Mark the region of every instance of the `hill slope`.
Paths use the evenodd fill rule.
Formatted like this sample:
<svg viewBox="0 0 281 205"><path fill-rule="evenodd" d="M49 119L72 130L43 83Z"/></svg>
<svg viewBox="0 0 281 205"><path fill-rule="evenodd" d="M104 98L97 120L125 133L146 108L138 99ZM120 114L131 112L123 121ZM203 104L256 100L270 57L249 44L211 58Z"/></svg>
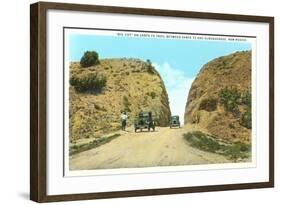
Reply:
<svg viewBox="0 0 281 205"><path fill-rule="evenodd" d="M220 139L230 142L240 142L249 143L251 140L251 51L245 51L243 52L238 52L215 59L203 66L193 83L190 90L187 101L185 111L185 123L195 123L206 129L211 134Z"/></svg>
<svg viewBox="0 0 281 205"><path fill-rule="evenodd" d="M136 59L106 59L100 60L99 64L86 68L81 68L79 63L75 62L70 64L70 78L86 78L92 75L102 76L106 76L106 86L99 90L89 90L81 92L74 87L70 86L69 94L70 98L70 134L72 140L93 137L98 137L104 134L120 129L120 114L122 110L128 111L129 119L129 125L133 123L135 116L141 111L151 111L159 126L167 126L169 118L171 114L170 112L168 96L162 80L159 74L149 63Z"/></svg>

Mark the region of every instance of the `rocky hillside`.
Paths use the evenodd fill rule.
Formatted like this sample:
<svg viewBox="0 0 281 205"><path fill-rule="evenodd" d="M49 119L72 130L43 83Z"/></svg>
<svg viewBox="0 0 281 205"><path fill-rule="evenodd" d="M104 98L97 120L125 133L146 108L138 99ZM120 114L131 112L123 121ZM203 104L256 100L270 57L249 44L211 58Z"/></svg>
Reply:
<svg viewBox="0 0 281 205"><path fill-rule="evenodd" d="M106 59L100 60L98 64L90 67L82 68L79 62L74 62L70 64L70 88L69 92L70 100L70 130L71 140L85 138L98 137L110 132L120 129L120 115L122 110L126 111L129 116L129 126L133 123L136 115L141 111L152 111L154 117L159 126L167 126L169 118L171 114L170 112L168 96L162 80L159 74L154 68L149 61L145 62L137 59L127 59ZM97 80L100 87L97 89L87 89L93 82L97 84Z"/></svg>
<svg viewBox="0 0 281 205"><path fill-rule="evenodd" d="M237 52L230 55L217 58L203 66L193 83L190 90L187 101L185 111L185 124L190 123L195 123L206 129L209 133L222 140L229 142L238 142L249 143L251 140L251 51L245 51L241 52Z"/></svg>

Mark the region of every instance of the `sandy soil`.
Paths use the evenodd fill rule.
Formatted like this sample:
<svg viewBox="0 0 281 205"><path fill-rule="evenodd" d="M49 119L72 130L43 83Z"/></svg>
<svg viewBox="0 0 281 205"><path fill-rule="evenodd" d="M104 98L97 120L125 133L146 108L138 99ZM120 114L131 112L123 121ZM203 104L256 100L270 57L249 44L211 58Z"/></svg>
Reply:
<svg viewBox="0 0 281 205"><path fill-rule="evenodd" d="M225 163L229 162L224 156L202 151L192 147L188 143L183 137L182 134L188 131L197 130L197 128L191 125L188 125L179 129L175 128L171 129L167 127L158 127L155 132L147 132L147 131L135 133L131 127L127 131L123 131L121 136L106 144L96 148L74 155L70 157L70 170L85 170L98 169L113 168L146 167L176 165L189 165L200 164L221 163Z"/></svg>

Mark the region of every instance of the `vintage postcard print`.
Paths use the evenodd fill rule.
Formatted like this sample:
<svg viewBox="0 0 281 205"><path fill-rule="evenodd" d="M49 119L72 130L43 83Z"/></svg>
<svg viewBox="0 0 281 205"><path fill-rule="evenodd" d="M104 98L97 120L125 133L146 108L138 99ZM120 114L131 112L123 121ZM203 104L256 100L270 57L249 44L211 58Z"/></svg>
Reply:
<svg viewBox="0 0 281 205"><path fill-rule="evenodd" d="M217 34L169 33L153 31L140 31L114 30L98 28L70 28L64 27L64 108L65 174L78 173L107 173L108 169L114 172L135 170L175 170L202 169L255 166L255 124L254 120L255 114L254 95L252 95L255 84L253 76L255 72L255 37L249 36L229 36Z"/></svg>

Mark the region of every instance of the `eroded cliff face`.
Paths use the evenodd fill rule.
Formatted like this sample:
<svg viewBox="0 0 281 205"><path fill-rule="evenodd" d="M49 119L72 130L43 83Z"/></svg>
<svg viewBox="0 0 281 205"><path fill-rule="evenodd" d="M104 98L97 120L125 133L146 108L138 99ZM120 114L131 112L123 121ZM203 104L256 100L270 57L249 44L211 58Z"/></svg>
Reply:
<svg viewBox="0 0 281 205"><path fill-rule="evenodd" d="M152 111L154 119L159 126L168 126L169 118L171 114L169 106L168 96L163 82L158 72L149 63L136 59L122 59L108 59L100 60L100 63L94 66L82 69L79 63L71 63L70 68L70 78L75 77L94 75L106 77L106 85L100 90L81 92L77 91L72 85L69 90L70 104L70 136L71 140L93 137L98 137L110 132L120 129L120 117L121 111L126 111L129 116L128 125L132 125L138 113L142 111Z"/></svg>
<svg viewBox="0 0 281 205"><path fill-rule="evenodd" d="M230 55L221 57L213 60L203 66L193 83L190 90L187 101L185 111L185 124L190 123L195 123L206 129L211 134L220 139L230 142L242 142L249 143L251 140L251 117L251 51L245 51L241 52L237 52Z"/></svg>

